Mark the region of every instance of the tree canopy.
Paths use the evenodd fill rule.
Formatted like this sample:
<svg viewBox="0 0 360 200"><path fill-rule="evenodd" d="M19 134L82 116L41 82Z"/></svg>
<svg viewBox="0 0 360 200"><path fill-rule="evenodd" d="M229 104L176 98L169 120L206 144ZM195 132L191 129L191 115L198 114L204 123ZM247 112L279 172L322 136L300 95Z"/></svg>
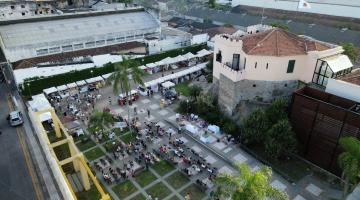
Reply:
<svg viewBox="0 0 360 200"><path fill-rule="evenodd" d="M89 123L89 128L90 132L95 133L99 131L101 131L101 133L103 133L105 128L110 126L114 121L112 114L108 112L103 112L95 110L94 110L90 118Z"/></svg>
<svg viewBox="0 0 360 200"><path fill-rule="evenodd" d="M340 154L338 158L338 162L340 167L343 171L342 177L345 178L344 193L346 196L348 192L351 184L355 185L359 182L360 178L360 142L357 138L353 137L343 137L339 139L339 143L344 150L344 152Z"/></svg>
<svg viewBox="0 0 360 200"><path fill-rule="evenodd" d="M271 168L264 166L258 170L253 173L247 164L241 164L237 163L236 168L240 175L220 174L216 177L215 182L218 187L215 192L214 197L220 199L244 200L265 199L267 198L275 200L284 200L288 199L287 194L272 187L270 183L272 172Z"/></svg>
<svg viewBox="0 0 360 200"><path fill-rule="evenodd" d="M257 143L262 142L265 138L265 134L268 129L269 129L270 125L270 123L263 109L259 108L257 108L253 110L253 111L248 117L244 119L242 124L243 126L243 130L242 134L245 144Z"/></svg>
<svg viewBox="0 0 360 200"><path fill-rule="evenodd" d="M359 55L359 53L357 49L356 48L353 43L341 43L340 45L342 46L344 50L343 54L347 55L348 56L350 60L355 61L356 61Z"/></svg>

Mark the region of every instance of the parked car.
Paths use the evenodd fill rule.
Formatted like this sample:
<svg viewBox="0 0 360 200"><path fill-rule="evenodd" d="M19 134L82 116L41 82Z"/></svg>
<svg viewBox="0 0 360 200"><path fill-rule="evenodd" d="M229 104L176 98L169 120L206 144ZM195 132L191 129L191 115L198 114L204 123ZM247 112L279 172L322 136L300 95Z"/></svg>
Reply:
<svg viewBox="0 0 360 200"><path fill-rule="evenodd" d="M8 120L10 125L14 127L15 126L17 126L23 124L23 117L21 112L19 111L13 111L8 115L7 120Z"/></svg>

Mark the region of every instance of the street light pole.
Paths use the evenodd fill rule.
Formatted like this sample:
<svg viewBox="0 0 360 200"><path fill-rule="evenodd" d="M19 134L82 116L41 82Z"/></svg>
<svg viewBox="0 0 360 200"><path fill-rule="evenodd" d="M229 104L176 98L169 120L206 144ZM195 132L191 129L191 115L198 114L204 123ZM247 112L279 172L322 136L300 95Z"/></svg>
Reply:
<svg viewBox="0 0 360 200"><path fill-rule="evenodd" d="M31 94L30 83L27 83L27 85L29 92L29 96L31 96Z"/></svg>

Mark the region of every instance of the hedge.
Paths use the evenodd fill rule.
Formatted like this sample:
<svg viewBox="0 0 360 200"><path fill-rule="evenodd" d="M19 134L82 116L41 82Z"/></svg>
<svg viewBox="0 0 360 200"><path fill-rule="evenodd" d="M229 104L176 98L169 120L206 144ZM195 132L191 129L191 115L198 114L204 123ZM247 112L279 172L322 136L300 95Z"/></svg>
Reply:
<svg viewBox="0 0 360 200"><path fill-rule="evenodd" d="M22 95L28 96L37 94L42 93L43 89L54 87L90 78L110 73L114 71L114 64L109 63L101 67L90 68L82 70L76 71L72 71L67 73L46 77L37 77L29 79L25 79L25 80L22 86L20 85ZM172 50L164 52L158 54L150 55L140 58L135 59L142 65L154 62L159 61L167 57L174 57L181 54L185 54L189 52L195 53L204 48L206 48L206 45L194 45L186 47Z"/></svg>

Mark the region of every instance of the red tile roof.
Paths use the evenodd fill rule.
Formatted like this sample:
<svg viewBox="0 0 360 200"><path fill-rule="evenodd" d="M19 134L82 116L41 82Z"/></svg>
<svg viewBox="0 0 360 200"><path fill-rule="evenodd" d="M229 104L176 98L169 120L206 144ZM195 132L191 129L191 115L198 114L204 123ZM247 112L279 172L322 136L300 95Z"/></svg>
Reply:
<svg viewBox="0 0 360 200"><path fill-rule="evenodd" d="M250 55L278 56L304 55L306 55L308 51L322 51L331 48L326 45L319 42L306 39L294 34L278 28L275 28L270 30L263 32L253 34L244 36L240 39L243 41L243 51Z"/></svg>
<svg viewBox="0 0 360 200"><path fill-rule="evenodd" d="M236 32L237 30L236 28L232 27L227 27L221 26L223 27L216 27L210 28L205 30L205 32L207 32L210 37L211 38L218 34L232 34Z"/></svg>
<svg viewBox="0 0 360 200"><path fill-rule="evenodd" d="M357 70L353 70L353 72L344 76L338 79L340 80L354 84L359 85L360 85L360 69L355 69Z"/></svg>

